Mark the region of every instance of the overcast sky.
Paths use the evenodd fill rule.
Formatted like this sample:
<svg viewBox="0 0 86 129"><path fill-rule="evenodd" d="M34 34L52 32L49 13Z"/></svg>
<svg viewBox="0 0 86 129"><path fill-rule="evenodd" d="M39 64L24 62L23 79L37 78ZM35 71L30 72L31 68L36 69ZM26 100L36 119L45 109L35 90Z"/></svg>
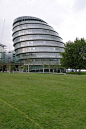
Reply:
<svg viewBox="0 0 86 129"><path fill-rule="evenodd" d="M7 46L8 50L12 50L13 49L12 32L12 24L15 18L22 16L32 16L40 18L45 21L51 26L55 29L54 30L58 32L60 37L62 37L64 43L70 40L73 41L74 41L76 37L81 38L83 38L83 36L86 40L86 0L0 0L0 43L1 43Z"/></svg>

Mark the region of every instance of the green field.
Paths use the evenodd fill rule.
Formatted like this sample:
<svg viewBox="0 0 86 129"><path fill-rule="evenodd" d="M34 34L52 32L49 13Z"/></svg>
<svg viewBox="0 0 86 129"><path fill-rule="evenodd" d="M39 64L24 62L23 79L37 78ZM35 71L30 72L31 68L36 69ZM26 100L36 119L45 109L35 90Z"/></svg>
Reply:
<svg viewBox="0 0 86 129"><path fill-rule="evenodd" d="M0 73L0 129L86 129L86 76L80 75L59 75L55 74L25 73L10 73L12 74L4 73Z"/></svg>

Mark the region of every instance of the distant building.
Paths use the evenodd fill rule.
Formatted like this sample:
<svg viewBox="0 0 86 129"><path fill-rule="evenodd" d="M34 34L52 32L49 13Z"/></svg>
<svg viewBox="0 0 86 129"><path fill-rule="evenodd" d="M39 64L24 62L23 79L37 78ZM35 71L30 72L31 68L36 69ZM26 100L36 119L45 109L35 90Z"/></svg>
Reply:
<svg viewBox="0 0 86 129"><path fill-rule="evenodd" d="M0 60L4 63L6 63L7 60L5 59L7 59L6 54L6 45L0 44Z"/></svg>
<svg viewBox="0 0 86 129"><path fill-rule="evenodd" d="M42 65L44 64L49 65L47 64L55 65L57 62L60 66L60 59L62 58L60 54L60 52L64 52L64 44L62 39L56 31L44 21L41 19L35 17L27 16L23 16L25 17L20 17L15 19L13 23L13 40L14 44L13 45L15 48L16 55L18 59L18 62L23 63L25 63L28 58L32 59L31 60L30 66L30 70L40 71L42 69ZM47 69L46 67L45 69Z"/></svg>
<svg viewBox="0 0 86 129"><path fill-rule="evenodd" d="M7 55L8 55L8 59L10 62L17 63L18 62L15 51L13 50L11 51L9 51Z"/></svg>

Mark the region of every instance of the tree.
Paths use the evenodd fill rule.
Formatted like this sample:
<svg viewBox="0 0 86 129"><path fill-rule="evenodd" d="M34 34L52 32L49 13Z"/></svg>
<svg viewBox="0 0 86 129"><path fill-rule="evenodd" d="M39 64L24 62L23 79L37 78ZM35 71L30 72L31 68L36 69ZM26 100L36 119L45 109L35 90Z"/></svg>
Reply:
<svg viewBox="0 0 86 129"><path fill-rule="evenodd" d="M0 68L4 73L4 65L2 61L0 59Z"/></svg>
<svg viewBox="0 0 86 129"><path fill-rule="evenodd" d="M31 63L31 59L29 57L26 61L26 64L28 64L28 74L29 72L29 64Z"/></svg>
<svg viewBox="0 0 86 129"><path fill-rule="evenodd" d="M61 53L62 57L61 61L61 65L66 68L70 68L75 69L77 70L78 68L80 73L80 69L85 69L86 67L86 42L84 38L81 38L80 41L77 37L76 40L73 42L70 41L65 44L65 49L64 47L65 51L66 52Z"/></svg>
<svg viewBox="0 0 86 129"><path fill-rule="evenodd" d="M53 74L54 73L55 68L57 72L59 68L60 70L61 66L58 61L57 59L56 62L56 63L50 66L53 70Z"/></svg>
<svg viewBox="0 0 86 129"><path fill-rule="evenodd" d="M60 73L61 66L58 61L58 59L54 65L54 66L56 70L56 71Z"/></svg>
<svg viewBox="0 0 86 129"><path fill-rule="evenodd" d="M2 61L0 59L0 69L2 69Z"/></svg>
<svg viewBox="0 0 86 129"><path fill-rule="evenodd" d="M23 74L24 67L23 69L23 65L19 65L21 66L18 66L19 72L22 72Z"/></svg>
<svg viewBox="0 0 86 129"><path fill-rule="evenodd" d="M13 63L11 67L11 69L13 72L14 73L15 68L15 64Z"/></svg>
<svg viewBox="0 0 86 129"><path fill-rule="evenodd" d="M21 66L18 66L19 71L20 73L21 67Z"/></svg>
<svg viewBox="0 0 86 129"><path fill-rule="evenodd" d="M9 73L10 75L11 67L11 62L9 61L8 60L7 67Z"/></svg>
<svg viewBox="0 0 86 129"><path fill-rule="evenodd" d="M27 72L28 66L27 65L23 65L24 70Z"/></svg>
<svg viewBox="0 0 86 129"><path fill-rule="evenodd" d="M51 65L52 70L53 68L53 74L56 67L55 65Z"/></svg>
<svg viewBox="0 0 86 129"><path fill-rule="evenodd" d="M48 58L47 64L49 69L49 73L50 73L51 63L49 59Z"/></svg>
<svg viewBox="0 0 86 129"><path fill-rule="evenodd" d="M44 61L42 61L43 72L44 74L44 65L45 67Z"/></svg>

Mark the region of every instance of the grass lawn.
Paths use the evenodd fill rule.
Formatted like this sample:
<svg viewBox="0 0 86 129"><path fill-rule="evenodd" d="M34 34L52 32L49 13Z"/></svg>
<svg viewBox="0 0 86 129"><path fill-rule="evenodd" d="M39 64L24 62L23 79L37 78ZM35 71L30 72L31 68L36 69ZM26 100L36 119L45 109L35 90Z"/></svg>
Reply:
<svg viewBox="0 0 86 129"><path fill-rule="evenodd" d="M4 73L0 73L0 129L86 129L86 76L80 75L63 75L50 74L22 73L10 73L12 74Z"/></svg>

